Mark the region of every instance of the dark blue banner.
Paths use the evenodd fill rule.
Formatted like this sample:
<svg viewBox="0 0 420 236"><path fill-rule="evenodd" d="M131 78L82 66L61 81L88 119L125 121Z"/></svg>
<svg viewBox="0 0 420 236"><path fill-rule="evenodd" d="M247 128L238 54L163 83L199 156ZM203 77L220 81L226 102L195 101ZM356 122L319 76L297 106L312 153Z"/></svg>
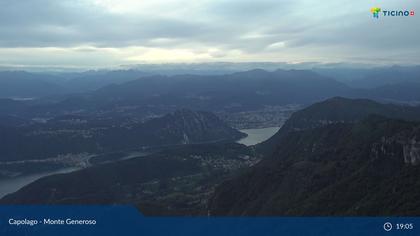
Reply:
<svg viewBox="0 0 420 236"><path fill-rule="evenodd" d="M127 206L0 206L0 235L41 235L45 236L52 235L56 236L73 235L137 235L180 235L184 236L195 235L256 235L260 236L269 235L379 235L420 235L420 218L410 217L276 217L145 217L133 207Z"/></svg>

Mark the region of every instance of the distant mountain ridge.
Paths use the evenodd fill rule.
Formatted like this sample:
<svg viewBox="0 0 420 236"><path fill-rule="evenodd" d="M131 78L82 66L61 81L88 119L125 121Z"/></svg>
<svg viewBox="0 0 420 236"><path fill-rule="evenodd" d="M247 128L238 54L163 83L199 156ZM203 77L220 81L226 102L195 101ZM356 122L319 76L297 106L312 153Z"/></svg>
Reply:
<svg viewBox="0 0 420 236"><path fill-rule="evenodd" d="M162 78L166 77L182 83L182 78L201 78L201 80L214 80L232 78L243 78L242 83L247 84L246 80L261 78L261 83L256 88L260 87L268 77L275 77L291 82L295 79L304 81L309 87L313 86L313 91L298 83L291 87L276 91L287 95L279 98L287 100L288 97L294 98L298 103L302 100L307 102L310 97L312 102L334 96L363 97L374 99L384 99L404 101L420 101L420 96L410 91L410 84L417 87L420 82L420 66L398 66L371 68L318 68L298 70L294 69L274 69L273 64L267 67L262 62L261 67L270 71L259 69L251 69L245 67L241 70L226 68L218 72L216 65L212 66L214 73L192 69L190 64L188 69L174 69L173 73L168 71L162 66L152 70L142 67L130 69L112 70L102 70L79 72L33 73L22 71L0 71L0 97L43 97L53 95L60 95L76 93L88 93L114 84L119 85L147 77L153 77L159 81L161 86L167 86L168 80ZM150 84L148 88L153 93L162 95L162 91ZM325 96L316 95L319 87L324 88ZM212 86L211 82L207 81L204 86ZM299 90L300 86L305 92L310 94L306 95ZM330 81L330 85L323 83L326 79ZM171 88L176 90L178 88L172 84ZM334 92L329 90L332 88L339 89ZM306 80L310 77L314 80ZM221 89L220 85L215 87ZM199 96L206 96L204 93ZM283 86L292 86L288 84ZM268 91L259 91L263 93ZM148 86L145 82L143 85Z"/></svg>
<svg viewBox="0 0 420 236"><path fill-rule="evenodd" d="M136 114L150 113L163 114L182 108L217 112L224 111L243 111L255 109L260 109L265 106L273 106L291 104L305 104L339 95L353 96L353 90L340 83L310 71L298 70L277 70L272 72L257 69L249 71L222 75L180 75L170 76L150 75L137 79L117 80L121 83L107 83L114 80L113 75L124 76L126 72L89 73L85 76L94 76L93 80L87 80L77 77L69 80L61 78L60 84L72 90L65 84L77 80L86 82L104 79L103 87L93 91L71 94L63 94L44 98L34 101L20 102L28 107L22 110L15 109L13 114L5 112L4 115L18 115L25 118L44 117L48 118L53 114L59 115L79 113L90 115L101 113L115 114L124 109ZM130 75L137 75L134 70Z"/></svg>
<svg viewBox="0 0 420 236"><path fill-rule="evenodd" d="M36 98L54 95L56 96L66 94L79 93L92 91L111 84L119 84L140 78L150 74L135 70L115 70L111 71L90 71L75 73L35 73L23 71L0 71L0 98L29 98L34 97Z"/></svg>
<svg viewBox="0 0 420 236"><path fill-rule="evenodd" d="M66 92L66 88L63 87L52 82L57 78L51 75L30 73L21 71L2 71L0 74L0 98L9 98L13 97L22 98L27 98L47 96Z"/></svg>
<svg viewBox="0 0 420 236"><path fill-rule="evenodd" d="M350 86L351 87L368 89L377 88L385 86L389 86L394 84L409 83L420 83L420 65L410 66L399 66L395 65L393 66L382 67L368 68L354 68L350 67L344 68L314 68L313 70L323 75L333 78Z"/></svg>
<svg viewBox="0 0 420 236"><path fill-rule="evenodd" d="M289 70L291 71L279 70L272 72L257 69L249 71L230 74L213 76L195 75L157 76L146 77L118 85L110 85L96 91L87 98L86 102L101 104L122 104L159 106L179 106L212 111L217 110L251 109L265 105L281 105L293 103L307 103L342 94L349 96L353 96L353 90L340 83L310 71Z"/></svg>
<svg viewBox="0 0 420 236"><path fill-rule="evenodd" d="M51 84L53 87L40 84L32 86L35 90L38 86L48 91L44 95L51 95L35 101L26 103L31 105L19 113L23 118L44 117L50 114L64 114L75 113L96 114L100 112L112 113L119 112L120 108L130 108L129 112L140 114L147 112L159 114L167 113L177 109L184 108L217 112L227 112L244 111L260 109L265 106L280 106L290 104L310 104L337 96L352 98L363 98L372 99L383 102L406 103L418 104L420 100L420 85L415 79L405 80L368 89L362 88L353 88L337 80L310 70L283 70L267 71L258 69L228 74L208 75L187 74L169 76L148 74L137 70L117 71L96 71L77 74L61 74L54 80L45 75L35 74L41 79L30 82L51 83L51 81L59 81ZM13 80L24 87L17 91L31 90L30 86L25 87L25 80ZM13 97L9 93L2 93L0 97ZM0 81L2 76L4 72L0 72ZM12 114L2 113L8 115Z"/></svg>

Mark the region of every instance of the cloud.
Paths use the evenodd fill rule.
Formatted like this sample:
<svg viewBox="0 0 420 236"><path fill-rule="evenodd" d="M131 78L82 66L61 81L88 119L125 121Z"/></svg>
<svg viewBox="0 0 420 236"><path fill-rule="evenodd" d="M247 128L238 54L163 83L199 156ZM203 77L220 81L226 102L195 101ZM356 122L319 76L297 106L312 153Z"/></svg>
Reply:
<svg viewBox="0 0 420 236"><path fill-rule="evenodd" d="M420 34L416 29L420 21L419 17L373 19L370 14L371 3L361 0L347 0L324 2L309 0L205 0L197 1L175 0L78 0L72 1L38 0L24 1L2 0L0 4L0 64L59 64L107 66L114 64L124 64L139 61L161 62L194 61L213 61L217 60L234 61L286 61L301 62L310 61L333 62L347 61L358 62L362 61L375 62L380 57L396 63L420 63ZM398 9L420 9L420 2L414 1L406 3L396 0L390 0L382 4L381 8ZM48 60L53 53L54 60Z"/></svg>

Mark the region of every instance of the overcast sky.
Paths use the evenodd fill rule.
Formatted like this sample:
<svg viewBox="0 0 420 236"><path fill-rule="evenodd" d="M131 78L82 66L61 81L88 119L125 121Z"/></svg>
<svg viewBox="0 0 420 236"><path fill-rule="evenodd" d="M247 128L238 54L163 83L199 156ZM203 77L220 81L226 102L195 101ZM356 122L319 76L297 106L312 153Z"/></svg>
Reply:
<svg viewBox="0 0 420 236"><path fill-rule="evenodd" d="M141 63L230 61L234 62L253 61L277 61L293 63L306 62L333 63L338 62L393 64L420 64L420 0L386 0L380 5L372 5L372 1L360 0L338 0L330 1L308 0L131 0L32 0L28 1L0 0L0 66L52 66L75 67L103 67ZM369 11L373 6L391 10L407 9L419 10L414 17L381 17L375 20Z"/></svg>

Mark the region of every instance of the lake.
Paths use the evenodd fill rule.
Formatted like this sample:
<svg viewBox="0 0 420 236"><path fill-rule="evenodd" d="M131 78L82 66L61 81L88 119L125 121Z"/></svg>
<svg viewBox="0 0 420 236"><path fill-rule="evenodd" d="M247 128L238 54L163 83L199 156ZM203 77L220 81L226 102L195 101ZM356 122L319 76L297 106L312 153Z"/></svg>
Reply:
<svg viewBox="0 0 420 236"><path fill-rule="evenodd" d="M66 168L64 169L56 170L48 172L22 176L13 178L0 180L0 198L1 198L10 193L12 193L29 184L39 179L47 176L56 174L67 173L81 169L82 168ZM269 128L251 129L244 129L239 131L247 134L247 137L239 140L237 142L248 146L257 144L266 140L276 133L281 127L267 127ZM133 152L124 157L117 159L120 160L125 160L137 157L146 156L151 153L139 152Z"/></svg>
<svg viewBox="0 0 420 236"><path fill-rule="evenodd" d="M9 178L0 180L0 198L1 198L10 193L15 192L21 188L37 180L44 177L56 174L61 174L68 173L82 169L84 167L70 167L68 168L64 168L35 174L19 176L20 177ZM132 153L127 153L127 155L114 160L113 161L123 160L127 160L133 158L146 156L150 154L149 152L130 152ZM108 160L107 162L112 162L110 161Z"/></svg>
<svg viewBox="0 0 420 236"><path fill-rule="evenodd" d="M274 135L280 128L281 127L269 127L267 128L251 129L247 129L239 130L242 132L247 134L248 136L244 138L237 141L237 143L243 144L247 146L249 146L257 144L262 142L268 139Z"/></svg>
<svg viewBox="0 0 420 236"><path fill-rule="evenodd" d="M63 169L47 172L29 175L22 176L8 179L0 180L0 198L10 193L12 193L18 190L26 185L39 179L43 177L44 177L55 174L68 173L77 170L81 168L66 168L64 169Z"/></svg>

